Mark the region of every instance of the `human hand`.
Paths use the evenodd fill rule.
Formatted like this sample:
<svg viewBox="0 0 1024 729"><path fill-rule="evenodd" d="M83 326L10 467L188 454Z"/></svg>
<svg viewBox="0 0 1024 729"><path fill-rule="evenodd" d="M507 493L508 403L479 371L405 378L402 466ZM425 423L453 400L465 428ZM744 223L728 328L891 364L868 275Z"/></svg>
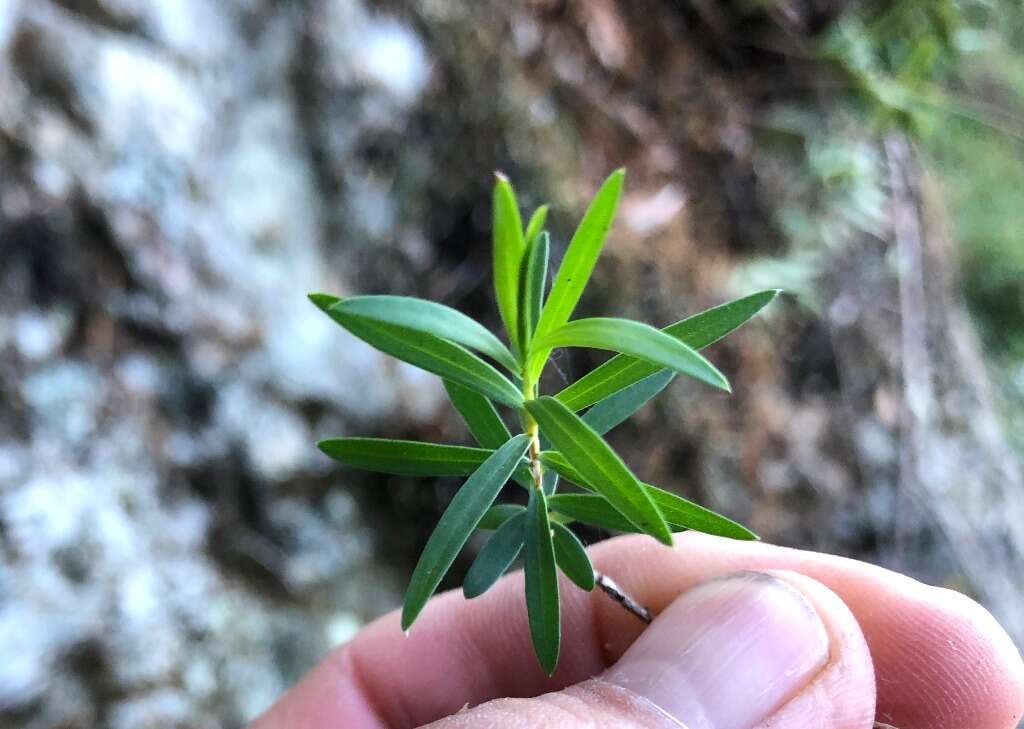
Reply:
<svg viewBox="0 0 1024 729"><path fill-rule="evenodd" d="M530 647L520 573L508 576L486 595L468 602L455 591L433 599L408 637L403 636L395 612L380 619L335 651L249 729L365 729L413 727L432 722L433 729L598 729L649 729L682 725L690 729L871 729L874 720L903 729L1013 729L1024 714L1024 663L1010 639L987 611L959 593L932 587L872 565L832 556L685 532L670 551L647 537L619 537L590 549L596 570L610 574L659 617L647 628L598 591L585 593L563 582L563 650L558 670L551 678L542 673Z"/></svg>

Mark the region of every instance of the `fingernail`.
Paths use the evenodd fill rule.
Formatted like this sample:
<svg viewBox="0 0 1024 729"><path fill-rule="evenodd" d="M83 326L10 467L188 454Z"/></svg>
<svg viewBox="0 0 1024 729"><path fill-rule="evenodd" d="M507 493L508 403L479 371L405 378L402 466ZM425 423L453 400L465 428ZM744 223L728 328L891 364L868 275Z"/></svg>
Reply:
<svg viewBox="0 0 1024 729"><path fill-rule="evenodd" d="M822 670L829 658L829 635L811 603L793 585L765 573L744 572L704 583L683 594L662 613L602 678L642 697L690 729L750 729L772 715Z"/></svg>

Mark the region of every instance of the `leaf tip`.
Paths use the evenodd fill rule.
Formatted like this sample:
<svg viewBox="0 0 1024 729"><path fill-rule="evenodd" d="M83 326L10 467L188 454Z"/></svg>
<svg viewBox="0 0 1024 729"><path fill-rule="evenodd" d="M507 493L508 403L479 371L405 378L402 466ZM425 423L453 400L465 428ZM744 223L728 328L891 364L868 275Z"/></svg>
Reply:
<svg viewBox="0 0 1024 729"><path fill-rule="evenodd" d="M502 172L498 170L496 170L493 172L496 182L501 183L509 183L509 177Z"/></svg>
<svg viewBox="0 0 1024 729"><path fill-rule="evenodd" d="M318 293L314 292L307 295L307 297L312 303L325 312L332 306L342 300L339 297L324 293Z"/></svg>

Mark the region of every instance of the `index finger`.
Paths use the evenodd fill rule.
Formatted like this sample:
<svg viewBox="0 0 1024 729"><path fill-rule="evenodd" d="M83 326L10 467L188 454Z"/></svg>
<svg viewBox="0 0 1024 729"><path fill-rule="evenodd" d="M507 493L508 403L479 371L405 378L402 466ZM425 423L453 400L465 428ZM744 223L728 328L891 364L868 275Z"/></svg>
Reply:
<svg viewBox="0 0 1024 729"><path fill-rule="evenodd" d="M902 728L998 729L1013 726L1024 705L1024 664L1009 637L983 608L960 594L927 586L887 570L839 557L688 533L677 538L676 548L667 549L646 537L619 537L590 549L596 569L614 576L627 590L657 613L684 591L706 579L742 569L783 569L801 572L827 585L848 604L865 634L876 669L879 719ZM522 576L518 573L508 576L484 596L468 602L456 591L433 599L407 638L400 630L397 614L389 614L367 627L352 642L335 650L251 729L299 729L413 727L494 698L534 696L588 679L612 665L645 626L598 592L584 593L563 582L563 654L558 670L552 678L544 675L532 653L523 601Z"/></svg>

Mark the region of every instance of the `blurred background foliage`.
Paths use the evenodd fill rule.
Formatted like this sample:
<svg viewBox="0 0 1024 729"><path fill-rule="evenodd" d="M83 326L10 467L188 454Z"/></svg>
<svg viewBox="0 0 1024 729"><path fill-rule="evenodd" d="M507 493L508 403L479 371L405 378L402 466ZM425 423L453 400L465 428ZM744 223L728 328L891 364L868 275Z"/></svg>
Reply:
<svg viewBox="0 0 1024 729"><path fill-rule="evenodd" d="M435 379L375 354L318 315L305 292L412 294L442 301L499 328L488 273L491 170L506 171L527 208L548 200L556 261L596 184L616 166L629 169L622 211L579 315L620 314L660 325L762 286L789 290L754 323L708 351L736 387L732 398L681 382L611 436L641 475L743 521L772 541L868 559L969 593L990 607L1019 642L1024 636L1019 577L1024 570L1024 242L1024 10L1014 0L658 0L647 4L603 0L449 3L438 0L0 0L0 725L16 727L239 727L332 647L399 601L404 579L455 485L337 470L312 445L318 438L353 433L460 442L467 436ZM545 384L555 390L606 356L577 351L560 355ZM454 585L479 544L472 543L451 577ZM583 530L587 542L610 535Z"/></svg>

